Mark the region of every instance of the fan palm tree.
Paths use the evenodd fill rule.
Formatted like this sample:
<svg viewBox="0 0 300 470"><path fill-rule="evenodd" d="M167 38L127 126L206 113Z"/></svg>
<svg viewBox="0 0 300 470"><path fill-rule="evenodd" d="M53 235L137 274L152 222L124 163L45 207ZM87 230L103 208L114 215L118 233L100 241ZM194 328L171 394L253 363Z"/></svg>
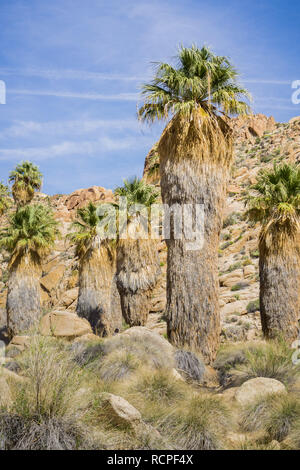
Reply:
<svg viewBox="0 0 300 470"><path fill-rule="evenodd" d="M76 231L69 234L69 238L76 247L76 255L79 259L80 264L79 273L79 293L77 305L77 314L82 317L86 318L90 323L94 332L101 336L107 336L112 334L121 328L122 320L121 308L119 295L117 291L115 275L116 271L116 262L115 247L111 241L104 239L100 239L97 229L99 223L101 219L97 214L97 208L91 201L87 207L81 208L77 210L77 219L73 222L72 226Z"/></svg>
<svg viewBox="0 0 300 470"><path fill-rule="evenodd" d="M260 222L262 226L259 240L260 302L260 312L263 332L266 338L274 338L279 335L284 337L289 343L298 338L299 329L298 322L300 311L300 248L299 241L300 213L300 166L285 164L272 169L261 170L257 182L253 187L255 194L247 198L248 209L247 213L250 219L256 222Z"/></svg>
<svg viewBox="0 0 300 470"><path fill-rule="evenodd" d="M43 259L49 252L53 246L56 238L59 234L57 227L57 223L54 218L51 209L42 205L31 205L18 209L11 217L9 226L0 231L0 247L8 251L11 255L9 266L9 274L7 300L7 324L10 336L20 333L35 325L41 315L40 290L41 263Z"/></svg>
<svg viewBox="0 0 300 470"><path fill-rule="evenodd" d="M124 186L116 189L114 194L118 197L122 197L126 198L127 204L127 218L125 230L128 236L124 237L120 236L117 245L117 286L120 294L123 317L129 326L136 326L145 325L147 320L150 308L151 293L157 282L159 276L161 272L156 241L149 238L148 228L149 212L151 205L157 202L159 196L157 192L152 186L148 185L138 178L131 180L124 180ZM143 205L145 209L146 213L141 213L139 205ZM119 227L121 232L125 227Z"/></svg>
<svg viewBox="0 0 300 470"><path fill-rule="evenodd" d="M174 204L204 204L205 221L204 248L192 251L187 249L188 240L184 234L181 240L175 239L172 229L170 238L167 242L168 251L167 266L167 309L168 337L172 343L179 346L186 345L201 352L206 362L213 362L220 340L220 323L219 314L217 257L220 231L222 224L222 215L230 166L232 162L232 133L227 121L229 116L248 113L249 106L244 100L249 97L247 91L237 84L237 72L226 57L216 56L206 47L199 49L194 45L190 48L180 47L177 58L178 62L175 67L166 63L157 63L152 83L142 85L143 104L137 113L140 119L149 123L160 120L171 118L161 136L157 149L160 159L161 190L163 202L170 207Z"/></svg>
<svg viewBox="0 0 300 470"><path fill-rule="evenodd" d="M35 190L40 190L42 185L42 175L37 166L32 163L28 161L25 161L16 166L15 170L10 173L9 180L10 183L13 183L12 189L12 193L14 200L18 207L23 206L31 202L32 198L33 200Z"/></svg>
<svg viewBox="0 0 300 470"><path fill-rule="evenodd" d="M0 182L0 217L5 213L10 206L11 204L10 196L10 192L8 186Z"/></svg>

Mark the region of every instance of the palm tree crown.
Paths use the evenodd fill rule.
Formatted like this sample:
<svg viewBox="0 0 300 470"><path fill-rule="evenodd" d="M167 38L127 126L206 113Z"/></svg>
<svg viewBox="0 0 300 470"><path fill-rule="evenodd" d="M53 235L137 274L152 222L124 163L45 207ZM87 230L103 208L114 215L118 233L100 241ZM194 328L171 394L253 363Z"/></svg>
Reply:
<svg viewBox="0 0 300 470"><path fill-rule="evenodd" d="M227 115L246 115L250 108L244 100L251 98L249 93L237 83L238 73L226 57L216 55L207 47L198 48L194 45L190 48L180 47L177 57L178 65L174 67L166 63L157 63L154 79L150 83L142 85L142 95L144 99L144 103L139 110L138 115L140 119L151 123L156 120L166 119L171 115L180 114L190 118L195 110L199 110L203 116L211 116L221 113Z"/></svg>
<svg viewBox="0 0 300 470"><path fill-rule="evenodd" d="M99 215L97 211L98 207L91 202L85 207L77 209L77 216L76 220L72 224L72 228L77 230L67 236L75 246L76 244L76 256L80 257L80 258L84 256L88 249L92 247L95 241L98 236L98 229L100 222L104 219L105 215Z"/></svg>
<svg viewBox="0 0 300 470"><path fill-rule="evenodd" d="M12 261L18 257L27 254L31 254L40 258L48 253L53 246L56 238L59 234L57 221L55 220L51 209L40 204L22 207L12 215L9 226L3 229L0 233L0 248L4 248L13 255Z"/></svg>
<svg viewBox="0 0 300 470"><path fill-rule="evenodd" d="M147 184L141 179L136 177L130 180L124 180L124 185L115 189L115 195L125 197L127 198L127 203L129 207L134 204L142 204L148 208L158 200L159 194L152 186Z"/></svg>
<svg viewBox="0 0 300 470"><path fill-rule="evenodd" d="M262 223L263 227L261 234L261 239L273 234L281 234L287 236L294 236L297 232L299 228L300 216L300 166L289 164L284 164L279 166L274 165L273 169L264 169L259 172L257 183L251 187L255 190L255 194L247 198L246 203L248 207L247 214L250 220Z"/></svg>
<svg viewBox="0 0 300 470"><path fill-rule="evenodd" d="M152 185L145 183L143 180L136 177L130 180L124 180L124 186L116 188L114 194L118 197L125 197L127 204L127 222L126 220L121 228L120 225L121 222L119 218L119 234L124 232L131 222L137 222L141 224L146 232L148 231L148 226L151 206L157 202L160 196L157 190ZM147 209L146 213L142 210L140 210L140 205L145 207ZM118 202L115 206L117 209L117 217L119 214L118 210L120 207ZM137 205L132 214L130 208L136 205Z"/></svg>
<svg viewBox="0 0 300 470"><path fill-rule="evenodd" d="M9 178L9 182L13 184L12 192L14 197L16 201L20 202L20 198L19 195L25 192L29 195L28 199L32 199L35 190L40 190L42 185L42 175L37 166L32 163L28 161L25 161L16 166L15 170L11 171Z"/></svg>

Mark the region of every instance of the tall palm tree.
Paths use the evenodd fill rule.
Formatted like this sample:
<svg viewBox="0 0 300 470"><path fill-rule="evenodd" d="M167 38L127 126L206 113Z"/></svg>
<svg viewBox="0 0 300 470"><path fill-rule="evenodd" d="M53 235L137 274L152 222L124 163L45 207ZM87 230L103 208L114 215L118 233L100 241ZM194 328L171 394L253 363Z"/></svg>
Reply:
<svg viewBox="0 0 300 470"><path fill-rule="evenodd" d="M13 183L12 190L13 197L18 207L23 206L31 202L34 196L34 192L41 189L42 183L42 175L37 166L32 163L28 161L25 161L16 166L15 170L10 173L9 180L10 183Z"/></svg>
<svg viewBox="0 0 300 470"><path fill-rule="evenodd" d="M8 251L11 255L9 266L9 274L7 300L7 324L10 336L20 333L35 325L41 315L40 290L41 263L43 258L47 255L53 246L56 238L59 234L57 227L57 223L54 218L51 209L42 205L32 205L18 209L11 217L9 226L1 230L0 235L0 247Z"/></svg>
<svg viewBox="0 0 300 470"><path fill-rule="evenodd" d="M300 211L300 166L285 164L271 169L260 170L257 182L253 187L255 194L247 199L249 219L256 222L260 222L262 226L259 240L260 302L260 312L263 332L266 338L274 338L279 335L284 336L287 341L291 342L297 339L299 331L298 321L300 313L300 247L299 243Z"/></svg>
<svg viewBox="0 0 300 470"><path fill-rule="evenodd" d="M148 230L149 212L151 205L157 202L159 196L157 192L154 188L138 178L131 180L124 180L124 187L120 187L115 190L115 196L126 198L127 204L126 238L119 237L117 245L117 286L120 294L123 317L130 326L136 326L145 325L149 314L151 295L161 272L156 241L149 238L150 235ZM137 211L131 211L135 205L141 205L145 207L146 213L139 212L140 208L136 206Z"/></svg>
<svg viewBox="0 0 300 470"><path fill-rule="evenodd" d="M82 317L86 318L90 323L95 333L101 336L107 336L112 334L121 328L122 320L121 308L119 295L117 291L115 275L116 273L116 262L115 247L110 240L100 239L97 228L101 219L97 213L97 208L91 201L87 207L78 209L77 214L77 219L73 222L72 226L76 231L69 234L70 241L76 245L76 255L78 256L80 264L79 273L79 293L77 305L77 314Z"/></svg>
<svg viewBox="0 0 300 470"><path fill-rule="evenodd" d="M5 213L10 206L11 204L9 187L1 182L0 183L0 217Z"/></svg>
<svg viewBox="0 0 300 470"><path fill-rule="evenodd" d="M180 346L187 345L201 352L207 362L213 361L220 342L220 330L217 265L219 234L222 224L222 216L229 170L232 160L232 133L226 121L229 115L246 114L250 108L244 100L249 97L247 91L237 84L237 72L226 57L216 56L206 47L199 49L194 45L190 48L180 47L177 58L178 63L175 67L166 63L158 63L151 83L143 85L142 92L144 103L140 108L138 114L140 119L149 123L160 120L171 118L160 139L157 149L160 159L161 190L163 202L171 207L174 203L185 204L204 204L205 219L203 248L194 251L188 250L186 245L188 241L185 235L179 240L175 238L171 228L171 236L167 243L168 250L167 281L167 309L168 337L173 344Z"/></svg>

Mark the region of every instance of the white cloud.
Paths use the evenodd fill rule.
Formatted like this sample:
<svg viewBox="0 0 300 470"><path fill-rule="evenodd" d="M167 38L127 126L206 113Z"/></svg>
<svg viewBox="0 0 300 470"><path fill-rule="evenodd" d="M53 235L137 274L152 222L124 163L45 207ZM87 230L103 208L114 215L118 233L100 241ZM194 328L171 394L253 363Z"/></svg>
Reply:
<svg viewBox="0 0 300 470"><path fill-rule="evenodd" d="M0 132L0 139L12 137L29 137L34 135L61 136L68 134L72 134L74 136L78 136L102 130L106 132L127 130L132 131L137 131L140 125L138 121L133 119L115 120L102 120L80 119L82 120L60 121L39 122L29 121L16 121L10 126Z"/></svg>
<svg viewBox="0 0 300 470"><path fill-rule="evenodd" d="M40 90L18 89L8 89L7 92L9 94L30 95L43 96L50 96L66 98L75 98L91 100L101 100L124 101L137 101L140 96L136 93L128 93L110 94L86 93L80 93L64 91Z"/></svg>
<svg viewBox="0 0 300 470"><path fill-rule="evenodd" d="M241 79L242 83L257 84L276 85L287 85L291 86L293 80L283 80L265 79L256 78L252 79Z"/></svg>
<svg viewBox="0 0 300 470"><path fill-rule="evenodd" d="M101 73L82 70L64 69L48 69L30 68L26 69L8 68L0 68L0 75L7 76L15 76L34 77L53 80L67 79L84 80L92 80L99 81L104 80L129 81L142 81L146 77L140 77L132 75Z"/></svg>
<svg viewBox="0 0 300 470"><path fill-rule="evenodd" d="M58 144L48 146L40 147L14 148L0 148L0 160L5 161L20 159L32 159L39 161L60 157L75 156L85 157L92 156L105 156L105 152L128 149L130 148L135 149L145 145L150 147L153 143L152 138L141 136L138 141L135 137L121 138L117 139L108 137L103 137L97 140L76 142L72 141L64 141Z"/></svg>

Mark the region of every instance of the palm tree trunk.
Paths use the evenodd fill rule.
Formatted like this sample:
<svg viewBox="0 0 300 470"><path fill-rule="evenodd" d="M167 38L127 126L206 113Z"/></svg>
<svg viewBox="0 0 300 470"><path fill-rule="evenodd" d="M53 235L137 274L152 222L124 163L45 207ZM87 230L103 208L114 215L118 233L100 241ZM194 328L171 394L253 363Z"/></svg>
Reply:
<svg viewBox="0 0 300 470"><path fill-rule="evenodd" d="M116 269L115 259L111 255L109 250L105 245L101 244L89 249L80 262L79 277L79 292L77 306L76 310L78 315L87 319L90 323L94 332L100 336L111 336L116 330L120 330L122 322L122 318L120 300L115 294L115 282L114 277Z"/></svg>
<svg viewBox="0 0 300 470"><path fill-rule="evenodd" d="M300 262L299 239L286 238L283 246L279 249L275 239L273 237L272 244L267 244L265 239L261 239L259 247L260 255L259 263L260 281L260 311L263 334L268 339L273 339L277 337L283 337L289 344L298 338L299 331L300 303Z"/></svg>
<svg viewBox="0 0 300 470"><path fill-rule="evenodd" d="M151 304L151 295L161 272L156 242L153 240L139 239L135 240L129 239L118 241L117 256L117 285L121 299L122 314L127 324L131 326L143 326L146 324Z"/></svg>
<svg viewBox="0 0 300 470"><path fill-rule="evenodd" d="M221 118L214 122L201 121L197 116L189 122L176 115L166 128L159 143L158 151L160 155L161 186L163 202L170 207L174 204L180 204L182 209L185 204L204 204L204 243L202 248L192 251L187 248L188 237L183 232L181 240L175 239L171 216L171 237L166 240L168 249L167 266L167 301L166 312L168 337L173 344L179 347L185 346L201 352L206 362L211 363L214 359L220 343L218 260L219 235L222 225L224 203L226 195L226 188L232 156L231 131Z"/></svg>
<svg viewBox="0 0 300 470"><path fill-rule="evenodd" d="M25 332L32 327L37 325L41 315L40 290L40 282L41 270L40 263L30 255L24 255L15 259L10 268L10 272L8 284L7 302L6 303L8 332L10 337Z"/></svg>

